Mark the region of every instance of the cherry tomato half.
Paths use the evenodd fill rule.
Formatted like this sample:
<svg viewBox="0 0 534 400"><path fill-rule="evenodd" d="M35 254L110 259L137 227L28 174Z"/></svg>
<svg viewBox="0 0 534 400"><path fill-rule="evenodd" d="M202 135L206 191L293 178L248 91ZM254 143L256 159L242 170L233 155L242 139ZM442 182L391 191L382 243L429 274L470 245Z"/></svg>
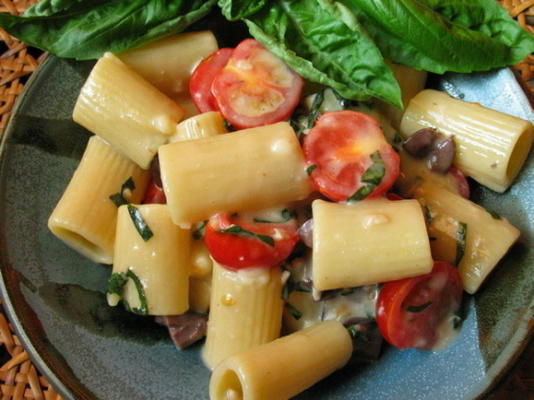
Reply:
<svg viewBox="0 0 534 400"><path fill-rule="evenodd" d="M166 197L164 192L162 188L157 185L152 179L147 188L143 199L141 204L166 204Z"/></svg>
<svg viewBox="0 0 534 400"><path fill-rule="evenodd" d="M353 111L337 111L324 113L319 119L304 140L303 150L311 173L311 177L319 191L328 198L335 201L356 200L381 196L386 193L398 177L400 170L400 158L392 146L388 144L377 120L369 115Z"/></svg>
<svg viewBox="0 0 534 400"><path fill-rule="evenodd" d="M431 350L438 342L440 338L437 327L442 321L451 316L460 306L463 290L457 268L445 262L435 261L431 272L428 274L385 283L380 291L376 305L378 326L383 337L392 345L401 349L408 348L414 348L424 350Z"/></svg>
<svg viewBox="0 0 534 400"><path fill-rule="evenodd" d="M201 113L220 110L211 91L211 87L214 79L218 72L224 68L233 51L233 48L221 48L203 60L195 69L192 74L189 85L190 94L193 101Z"/></svg>
<svg viewBox="0 0 534 400"><path fill-rule="evenodd" d="M270 124L287 119L299 102L304 82L302 78L291 70L287 65L273 55L254 39L245 39L235 49L226 65L215 78L212 85L212 92L223 115L235 128L241 129Z"/></svg>
<svg viewBox="0 0 534 400"><path fill-rule="evenodd" d="M211 217L206 227L204 240L211 255L216 261L230 269L238 269L261 266L266 267L273 267L278 265L288 256L299 239L296 219L292 218L285 222L277 223L248 221L233 215L221 213Z"/></svg>

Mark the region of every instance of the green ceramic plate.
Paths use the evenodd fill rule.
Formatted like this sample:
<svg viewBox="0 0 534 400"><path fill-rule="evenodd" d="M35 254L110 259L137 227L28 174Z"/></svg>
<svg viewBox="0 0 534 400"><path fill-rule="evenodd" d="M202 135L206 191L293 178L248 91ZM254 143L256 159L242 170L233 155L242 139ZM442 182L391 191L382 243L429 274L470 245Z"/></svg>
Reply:
<svg viewBox="0 0 534 400"><path fill-rule="evenodd" d="M134 400L149 399L207 399L209 374L200 361L199 347L177 352L167 337L166 331L148 319L128 314L120 309L106 307L104 294L109 268L94 264L68 248L48 232L45 223L76 167L89 135L84 129L73 123L70 116L78 92L92 64L67 61L49 57L33 76L15 110L1 146L0 183L0 218L1 290L7 311L19 336L36 364L66 399ZM379 362L365 367L349 367L335 374L298 397L304 399L474 399L489 389L492 383L514 360L528 339L533 315L534 273L534 194L533 190L534 160L533 156L513 188L501 196L475 186L473 198L506 217L523 232L521 240L504 259L476 297L469 298L467 318L457 340L448 348L438 353L386 349ZM493 107L505 109L534 120L532 110L508 70L473 76L450 75L439 82L442 87L469 100L483 101Z"/></svg>

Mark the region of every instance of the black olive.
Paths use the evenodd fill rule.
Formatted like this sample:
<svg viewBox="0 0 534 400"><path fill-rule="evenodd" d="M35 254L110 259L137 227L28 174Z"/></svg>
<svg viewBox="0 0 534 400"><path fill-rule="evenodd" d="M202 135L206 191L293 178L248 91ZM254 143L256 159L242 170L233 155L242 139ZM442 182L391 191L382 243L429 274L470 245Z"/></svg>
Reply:
<svg viewBox="0 0 534 400"><path fill-rule="evenodd" d="M438 133L434 129L428 128L424 128L419 130L409 137L403 144L403 148L411 155L417 158L423 158L427 156L433 149L433 144L437 137L438 137Z"/></svg>

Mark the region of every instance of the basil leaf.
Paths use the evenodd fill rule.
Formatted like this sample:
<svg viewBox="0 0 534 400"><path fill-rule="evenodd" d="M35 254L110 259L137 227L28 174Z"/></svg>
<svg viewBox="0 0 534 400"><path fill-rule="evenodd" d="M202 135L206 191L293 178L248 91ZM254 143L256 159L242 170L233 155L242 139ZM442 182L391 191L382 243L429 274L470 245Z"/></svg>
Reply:
<svg viewBox="0 0 534 400"><path fill-rule="evenodd" d="M430 8L452 23L457 24L469 29L478 31L489 37L494 41L504 44L509 48L511 60L510 65L522 60L534 51L534 36L521 27L509 14L507 10L495 1L483 0L416 0Z"/></svg>
<svg viewBox="0 0 534 400"><path fill-rule="evenodd" d="M310 166L306 168L306 171L308 175L312 175L311 174L317 167L317 165L315 164L314 164L310 165Z"/></svg>
<svg viewBox="0 0 534 400"><path fill-rule="evenodd" d="M353 195L348 198L347 197L347 201L359 201L365 199L374 189L375 188L371 185L367 185L360 187Z"/></svg>
<svg viewBox="0 0 534 400"><path fill-rule="evenodd" d="M290 303L286 302L284 306L291 315L291 316L297 320L299 320L302 316L303 314L296 308L292 305Z"/></svg>
<svg viewBox="0 0 534 400"><path fill-rule="evenodd" d="M253 222L260 223L271 223L276 224L288 222L289 220L296 219L296 213L292 211L287 209L283 209L281 212L281 220L276 221L268 220L260 218L253 218Z"/></svg>
<svg viewBox="0 0 534 400"><path fill-rule="evenodd" d="M222 13L228 20L233 21L245 18L257 12L263 8L267 2L267 0L219 0L218 3L222 11Z"/></svg>
<svg viewBox="0 0 534 400"><path fill-rule="evenodd" d="M431 223L433 219L433 218L430 211L429 207L427 205L423 205L422 207L424 215L424 217L427 223Z"/></svg>
<svg viewBox="0 0 534 400"><path fill-rule="evenodd" d="M417 313L422 311L431 305L432 303L430 300L429 302L419 305L415 305L407 306L405 310L413 313Z"/></svg>
<svg viewBox="0 0 534 400"><path fill-rule="evenodd" d="M354 12L373 38L385 57L395 62L437 73L443 73L447 71L462 72L480 71L513 64L521 60L534 50L534 38L528 38L508 41L512 43L521 42L521 48L514 50L502 40L488 35L488 29L481 26L462 26L428 7L434 4L439 11L438 0L348 0L339 0ZM469 0L461 1L456 10L465 10L464 6ZM488 6L490 2L478 0L478 3ZM505 19L500 15L499 20ZM510 32L514 29L506 28ZM508 36L507 32L501 36ZM516 23L510 20L510 24Z"/></svg>
<svg viewBox="0 0 534 400"><path fill-rule="evenodd" d="M143 285L137 275L129 268L125 276L133 281L137 291L139 299L140 304L139 308L135 307L131 308L129 305L125 304L129 310L137 314L144 315L148 315L148 308L146 296Z"/></svg>
<svg viewBox="0 0 534 400"><path fill-rule="evenodd" d="M202 239L204 237L205 229L207 224L206 221L201 222L196 224L196 229L194 230L192 235L193 239L198 240Z"/></svg>
<svg viewBox="0 0 534 400"><path fill-rule="evenodd" d="M315 123L318 118L319 114L319 110L324 101L324 90L322 90L316 94L314 98L313 102L311 106L310 112L307 118L307 129L312 129L315 124Z"/></svg>
<svg viewBox="0 0 534 400"><path fill-rule="evenodd" d="M359 201L367 197L381 182L385 174L385 165L379 151L375 151L377 152L372 153L370 157L373 162L368 168L362 176L361 180L364 184L351 196L347 198L347 201Z"/></svg>
<svg viewBox="0 0 534 400"><path fill-rule="evenodd" d="M274 54L280 58L298 73L307 79L331 87L345 98L360 100L377 97L399 107L402 105L400 89L391 71L385 63L381 53L364 29L350 11L339 3L326 0L273 0L268 6L245 20L251 34Z"/></svg>
<svg viewBox="0 0 534 400"><path fill-rule="evenodd" d="M121 207L120 206L128 203L128 202L124 196L124 191L127 190L133 191L135 188L135 183L132 177L129 177L121 186L120 192L110 195L109 197L117 207Z"/></svg>
<svg viewBox="0 0 534 400"><path fill-rule="evenodd" d="M385 166L382 158L378 150L371 154L371 159L373 163L366 171L363 175L361 181L371 185L378 186L381 182L385 174Z"/></svg>
<svg viewBox="0 0 534 400"><path fill-rule="evenodd" d="M463 258L465 252L466 246L467 229L467 224L463 222L458 222L458 229L456 233L456 252L455 265L458 266Z"/></svg>
<svg viewBox="0 0 534 400"><path fill-rule="evenodd" d="M128 279L125 273L114 273L109 277L107 287L107 293L111 294L115 294L119 296L122 296L123 290L123 288L126 283Z"/></svg>
<svg viewBox="0 0 534 400"><path fill-rule="evenodd" d="M80 60L99 58L105 51L117 52L136 47L153 40L183 31L186 27L206 15L217 1L215 0L121 0L108 1L100 0L43 0L29 9L22 17L4 13L0 14L0 26L17 38L33 46L50 52L60 57L74 58Z"/></svg>
<svg viewBox="0 0 534 400"><path fill-rule="evenodd" d="M275 245L274 240L272 237L265 235L258 234L246 230L237 225L233 225L232 227L226 229L218 230L217 232L221 233L239 235L255 238L259 240L272 247Z"/></svg>
<svg viewBox="0 0 534 400"><path fill-rule="evenodd" d="M146 223L143 218L138 208L128 203L128 211L134 225L141 237L145 242L149 240L153 235L153 233L150 228Z"/></svg>

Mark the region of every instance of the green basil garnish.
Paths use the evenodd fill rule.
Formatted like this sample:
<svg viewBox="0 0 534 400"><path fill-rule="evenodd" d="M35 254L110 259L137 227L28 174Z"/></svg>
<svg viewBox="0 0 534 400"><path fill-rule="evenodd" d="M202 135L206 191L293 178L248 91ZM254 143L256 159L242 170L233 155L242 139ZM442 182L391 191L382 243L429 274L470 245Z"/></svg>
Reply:
<svg viewBox="0 0 534 400"><path fill-rule="evenodd" d="M457 267L460 263L464 255L466 247L466 243L467 231L468 228L466 223L462 222L458 222L458 229L456 233L456 253L455 264Z"/></svg>
<svg viewBox="0 0 534 400"><path fill-rule="evenodd" d="M314 164L306 168L306 173L310 176L313 171L318 167L316 166L318 165Z"/></svg>
<svg viewBox="0 0 534 400"><path fill-rule="evenodd" d="M292 305L290 303L286 302L284 306L291 315L297 320L299 320L302 316L303 315L302 312L301 312Z"/></svg>
<svg viewBox="0 0 534 400"><path fill-rule="evenodd" d="M140 280L136 274L129 268L125 276L133 281L137 291L140 303L140 308L135 307L131 308L128 304L125 304L129 310L137 314L144 315L148 315L148 308L146 296L143 286Z"/></svg>
<svg viewBox="0 0 534 400"><path fill-rule="evenodd" d="M318 119L319 113L320 108L324 101L324 90L319 91L314 98L313 102L311 106L310 112L307 119L307 126L306 124L307 129L311 129L314 125L317 119Z"/></svg>
<svg viewBox="0 0 534 400"><path fill-rule="evenodd" d="M135 188L135 182L134 182L132 177L129 177L121 186L120 192L110 195L109 197L117 207L121 207L120 206L128 203L124 196L124 192L128 189L128 190L133 191Z"/></svg>
<svg viewBox="0 0 534 400"><path fill-rule="evenodd" d="M430 211L429 207L427 205L423 205L422 207L425 219L427 223L431 223L433 219L433 218Z"/></svg>
<svg viewBox="0 0 534 400"><path fill-rule="evenodd" d="M129 278L133 281L139 297L140 307L130 307L128 303L123 299L122 300L124 305L127 310L141 315L147 315L148 309L146 295L142 284L137 275L129 268L127 272L113 273L108 280L107 293L117 295L122 298L124 290L124 288Z"/></svg>
<svg viewBox="0 0 534 400"><path fill-rule="evenodd" d="M114 273L109 277L108 282L107 289L107 293L111 294L115 294L119 296L122 296L123 290L123 288L126 283L128 279L125 273Z"/></svg>
<svg viewBox="0 0 534 400"><path fill-rule="evenodd" d="M393 147L398 151L400 150L403 140L401 136L398 132L395 132L393 139Z"/></svg>
<svg viewBox="0 0 534 400"><path fill-rule="evenodd" d="M430 300L429 302L419 305L415 305L407 306L405 310L413 313L417 313L422 311L431 305L432 303Z"/></svg>
<svg viewBox="0 0 534 400"><path fill-rule="evenodd" d="M283 209L281 212L281 220L277 221L268 220L260 218L253 218L253 221L257 223L271 223L275 224L288 222L288 221L296 218L296 216L295 212L287 209Z"/></svg>
<svg viewBox="0 0 534 400"><path fill-rule="evenodd" d="M142 238L145 242L149 240L153 235L153 233L150 228L146 223L143 218L138 208L130 204L127 205L129 214L136 229Z"/></svg>
<svg viewBox="0 0 534 400"><path fill-rule="evenodd" d="M369 168L365 172L362 176L361 181L364 185L357 190L353 195L347 198L347 201L358 201L363 199L367 197L381 182L385 174L385 165L379 151L375 151L377 152L372 153L370 157L373 162Z"/></svg>
<svg viewBox="0 0 534 400"><path fill-rule="evenodd" d="M206 221L205 221L195 224L196 229L193 231L192 235L193 239L198 240L202 239L204 236L206 225L207 224Z"/></svg>
<svg viewBox="0 0 534 400"><path fill-rule="evenodd" d="M258 234L246 230L237 225L234 225L229 228L219 230L216 232L227 234L239 235L244 236L255 238L259 240L272 247L275 245L274 240L272 237L265 235Z"/></svg>

